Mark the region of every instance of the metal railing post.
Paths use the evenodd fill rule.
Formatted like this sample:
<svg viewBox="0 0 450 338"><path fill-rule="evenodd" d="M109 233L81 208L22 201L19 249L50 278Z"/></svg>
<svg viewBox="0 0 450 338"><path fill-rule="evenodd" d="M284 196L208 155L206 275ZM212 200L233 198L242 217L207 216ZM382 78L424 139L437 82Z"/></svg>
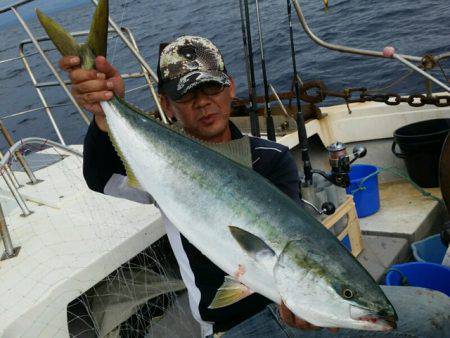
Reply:
<svg viewBox="0 0 450 338"><path fill-rule="evenodd" d="M27 216L31 214L32 213L28 208L24 200L10 179L8 175L4 175L4 169L1 174L6 184L13 195L15 199L22 211L22 216Z"/></svg>
<svg viewBox="0 0 450 338"><path fill-rule="evenodd" d="M36 86L37 82L37 81L25 56L25 54L23 49L23 45L22 43L19 47L19 53L21 57L22 55L22 61L26 70L28 73L38 95L43 105L51 124L57 135L57 136L61 143L65 144L65 141L59 129L51 111L48 107L49 106L43 94L41 89Z"/></svg>
<svg viewBox="0 0 450 338"><path fill-rule="evenodd" d="M31 182L31 184L35 184L39 182L36 178L33 172L26 161L22 154L18 151L14 154L18 161L20 163ZM3 135L10 147L14 145L14 142L11 135L1 120L0 123L0 131Z"/></svg>
<svg viewBox="0 0 450 338"><path fill-rule="evenodd" d="M81 116L86 123L87 124L91 124L89 119L75 100L71 94L63 79L61 77L55 68L45 54L45 53L40 46L39 43L22 17L17 11L14 7L11 7L11 11L13 12L33 43L35 47L43 58L47 65L50 69L71 101L78 109L79 112L82 112Z"/></svg>
<svg viewBox="0 0 450 338"><path fill-rule="evenodd" d="M4 260L16 257L20 249L20 247L18 247L14 248L6 222L2 208L0 202L0 235L4 244L5 252L1 255L0 260Z"/></svg>
<svg viewBox="0 0 450 338"><path fill-rule="evenodd" d="M127 38L120 28L110 16L109 19L109 23L113 28L124 43L130 50L135 57L146 71L153 79L157 84L158 78L156 74L134 46L132 42ZM163 110L159 102L159 98L156 92L153 90L152 92L153 98L157 106L159 112L161 116L163 123L167 124L169 123L168 119ZM98 0L91 0L97 7L98 4Z"/></svg>

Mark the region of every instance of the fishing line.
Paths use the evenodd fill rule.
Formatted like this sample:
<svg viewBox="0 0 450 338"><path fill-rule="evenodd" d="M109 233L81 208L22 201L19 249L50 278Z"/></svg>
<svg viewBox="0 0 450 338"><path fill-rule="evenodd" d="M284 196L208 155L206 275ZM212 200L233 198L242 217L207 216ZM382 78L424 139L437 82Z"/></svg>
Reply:
<svg viewBox="0 0 450 338"><path fill-rule="evenodd" d="M351 191L351 193L353 196L356 192L366 190L364 183L369 179L383 172L388 172L404 179L409 183L419 192L425 197L431 198L441 204L444 204L443 200L440 198L427 191L421 187L411 179L409 175L405 172L396 167L378 167L378 169L373 173L363 178L359 183L357 188Z"/></svg>
<svg viewBox="0 0 450 338"><path fill-rule="evenodd" d="M128 0L125 0L125 4L121 6L123 7L122 12L120 23L119 27L122 27L125 17L127 9ZM115 39L112 56L111 59L111 64L113 64L115 59L117 44L119 36L117 35L115 38Z"/></svg>

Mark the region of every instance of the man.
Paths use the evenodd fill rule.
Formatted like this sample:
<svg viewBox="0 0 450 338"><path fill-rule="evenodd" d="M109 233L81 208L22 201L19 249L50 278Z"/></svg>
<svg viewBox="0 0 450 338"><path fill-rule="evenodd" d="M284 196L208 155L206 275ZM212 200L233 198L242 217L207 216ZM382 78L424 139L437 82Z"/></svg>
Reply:
<svg viewBox="0 0 450 338"><path fill-rule="evenodd" d="M219 143L241 138L242 134L229 119L235 89L233 80L226 71L223 59L218 49L209 40L199 37L184 36L177 39L162 49L158 65L159 89L163 109L170 118L178 121L187 133L205 141ZM166 219L166 230L173 250L179 264L181 274L188 290L191 309L195 319L201 324L203 335L226 332L225 337L254 336L279 336L311 334L315 331L302 331L289 328L308 329L319 329L295 316L282 304L277 311L268 299L256 293L232 305L218 309L207 309L224 279L225 273L216 266L184 238L170 222ZM113 90L119 96L124 96L124 85L119 73L102 56L96 59L96 71L86 71L79 69L79 58L66 57L61 60L62 69L68 70L73 84L72 93L81 106L94 113L94 120L87 133L84 146L84 176L90 188L103 193L127 198L147 204L151 199L149 195L141 191L128 187L124 169L106 133L107 127L104 114L98 101L111 99ZM282 191L293 199L299 202L299 185L298 172L294 161L287 148L276 143L257 138L250 138L253 169L268 179ZM326 336L330 332L320 329L320 334Z"/></svg>

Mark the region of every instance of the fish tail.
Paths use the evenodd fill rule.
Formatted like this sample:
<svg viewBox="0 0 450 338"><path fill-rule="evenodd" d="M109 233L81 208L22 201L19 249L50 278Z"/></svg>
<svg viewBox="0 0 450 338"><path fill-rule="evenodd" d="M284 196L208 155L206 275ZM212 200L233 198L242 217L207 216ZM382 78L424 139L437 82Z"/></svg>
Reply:
<svg viewBox="0 0 450 338"><path fill-rule="evenodd" d="M108 16L109 9L108 0L100 0L93 17L90 30L86 44L80 45L62 26L39 10L40 9L36 9L37 16L41 24L47 33L47 34L58 50L63 56L76 56L80 57L82 69L92 69L95 65L95 56L106 56L107 50Z"/></svg>

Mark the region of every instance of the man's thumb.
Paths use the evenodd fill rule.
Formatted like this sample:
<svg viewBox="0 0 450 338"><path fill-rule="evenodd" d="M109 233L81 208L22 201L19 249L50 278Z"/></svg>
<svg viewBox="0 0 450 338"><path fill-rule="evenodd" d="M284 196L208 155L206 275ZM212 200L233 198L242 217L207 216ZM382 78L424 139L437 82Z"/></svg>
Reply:
<svg viewBox="0 0 450 338"><path fill-rule="evenodd" d="M97 58L96 56L96 70L106 75L106 78L111 78L117 75L118 75L118 73L116 69L108 62L106 58L102 56L98 56Z"/></svg>

